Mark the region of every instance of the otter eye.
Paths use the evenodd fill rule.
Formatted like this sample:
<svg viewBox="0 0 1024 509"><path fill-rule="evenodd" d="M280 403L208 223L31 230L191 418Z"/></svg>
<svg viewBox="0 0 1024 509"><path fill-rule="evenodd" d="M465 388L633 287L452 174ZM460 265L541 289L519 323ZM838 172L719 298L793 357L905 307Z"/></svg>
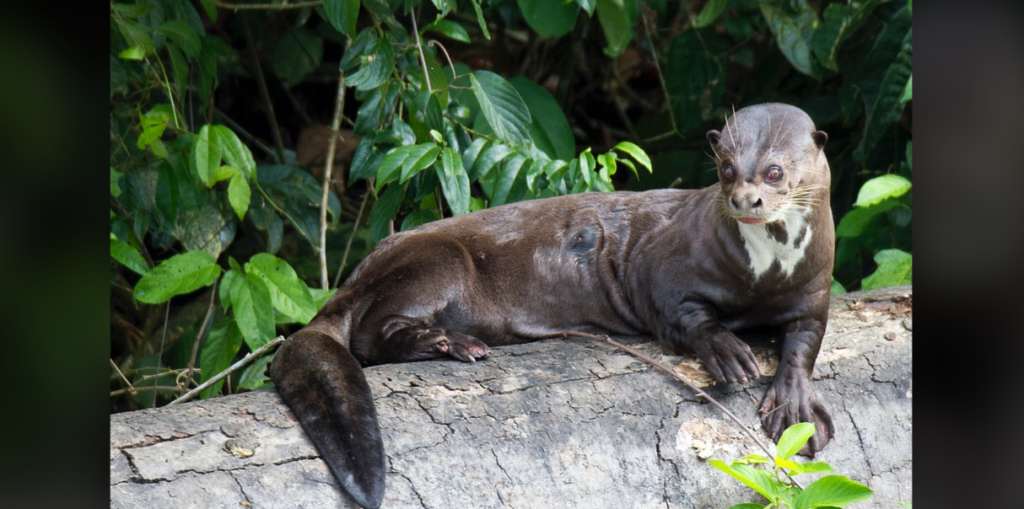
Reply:
<svg viewBox="0 0 1024 509"><path fill-rule="evenodd" d="M782 179L783 174L782 169L777 166L771 166L766 174L766 179L770 182L777 182Z"/></svg>
<svg viewBox="0 0 1024 509"><path fill-rule="evenodd" d="M730 163L727 163L722 166L721 171L722 178L727 181L732 181L735 177L735 171L733 167Z"/></svg>

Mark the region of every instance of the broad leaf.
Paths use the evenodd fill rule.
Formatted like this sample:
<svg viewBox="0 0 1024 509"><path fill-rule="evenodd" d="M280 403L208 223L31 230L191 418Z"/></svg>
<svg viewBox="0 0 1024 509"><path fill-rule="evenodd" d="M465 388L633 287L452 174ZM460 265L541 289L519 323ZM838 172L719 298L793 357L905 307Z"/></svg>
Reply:
<svg viewBox="0 0 1024 509"><path fill-rule="evenodd" d="M806 443L815 432L815 427L813 423L802 422L793 425L786 429L779 439L777 447L777 457L784 459L788 459L797 453Z"/></svg>
<svg viewBox="0 0 1024 509"><path fill-rule="evenodd" d="M423 32L434 30L438 31L450 38L462 42L467 43L471 42L468 32L459 24L453 21L445 19L440 19L423 28Z"/></svg>
<svg viewBox="0 0 1024 509"><path fill-rule="evenodd" d="M324 0L323 8L328 19L333 27L343 34L353 36L356 32L356 23L358 16L360 0Z"/></svg>
<svg viewBox="0 0 1024 509"><path fill-rule="evenodd" d="M911 182L905 178L901 176L893 174L888 174L873 178L863 184L858 194L854 207L866 207L878 204L887 199L901 196L910 190L912 186Z"/></svg>
<svg viewBox="0 0 1024 509"><path fill-rule="evenodd" d="M777 491L773 482L766 472L744 465L735 463L731 466L727 465L722 461L718 459L710 459L708 463L728 474L759 493L770 500L774 498Z"/></svg>
<svg viewBox="0 0 1024 509"><path fill-rule="evenodd" d="M482 113L498 138L512 145L525 145L529 143L529 133L526 126L531 123L532 119L528 108L515 88L500 76L488 71L477 71L469 77L474 94L479 104Z"/></svg>
<svg viewBox="0 0 1024 509"><path fill-rule="evenodd" d="M251 391L263 387L267 382L268 376L265 372L268 365L273 359L274 355L264 355L243 370L238 382L237 390L247 390Z"/></svg>
<svg viewBox="0 0 1024 509"><path fill-rule="evenodd" d="M912 255L898 249L885 249L877 253L873 258L878 266L875 272L862 280L862 289L867 290L912 283Z"/></svg>
<svg viewBox="0 0 1024 509"><path fill-rule="evenodd" d="M324 48L322 39L311 31L300 27L287 32L279 38L270 56L272 69L281 80L282 85L289 88L301 82L304 78L318 67L322 61Z"/></svg>
<svg viewBox="0 0 1024 509"><path fill-rule="evenodd" d="M651 161L649 157L643 149L631 142L627 141L622 141L612 148L615 150L619 150L624 152L631 156L651 173L653 173L653 169Z"/></svg>
<svg viewBox="0 0 1024 509"><path fill-rule="evenodd" d="M446 147L442 152L441 163L440 167L435 166L442 187L442 191L454 216L458 216L468 212L470 195L470 184L468 176L463 166L461 157L450 148Z"/></svg>
<svg viewBox="0 0 1024 509"><path fill-rule="evenodd" d="M436 210L417 210L406 216L401 225L401 231L405 231L414 227L440 219L440 217Z"/></svg>
<svg viewBox="0 0 1024 509"><path fill-rule="evenodd" d="M790 2L775 2L761 1L760 6L763 14L776 39L779 49L796 69L802 73L814 77L819 77L821 72L815 61L811 59L810 42L814 27L819 23L814 10L805 3L800 6L798 12L794 13L789 10Z"/></svg>
<svg viewBox="0 0 1024 509"><path fill-rule="evenodd" d="M231 291L232 305L238 327L251 350L255 350L272 340L275 334L274 321L270 291L266 283L257 275L250 272L243 277L235 278Z"/></svg>
<svg viewBox="0 0 1024 509"><path fill-rule="evenodd" d="M202 382L205 382L229 367L240 349L243 339L241 333L238 329L233 318L227 317L212 328L203 347L199 362L199 366L202 373ZM223 379L200 393L200 397L204 399L218 395L224 383Z"/></svg>
<svg viewBox="0 0 1024 509"><path fill-rule="evenodd" d="M497 144L485 149L476 160L470 174L470 179L475 180L491 178L493 172L506 157L513 152L511 148L503 144Z"/></svg>
<svg viewBox="0 0 1024 509"><path fill-rule="evenodd" d="M221 151L218 137L212 129L212 125L204 125L200 130L198 134L193 137L192 149L191 151L193 167L202 182L208 187L212 186L213 182L212 177L216 170L220 167L221 157Z"/></svg>
<svg viewBox="0 0 1024 509"><path fill-rule="evenodd" d="M215 125L211 127L217 137L217 143L220 148L222 157L230 165L244 171L247 175L251 175L256 169L255 159L249 149L230 128L222 125Z"/></svg>
<svg viewBox="0 0 1024 509"><path fill-rule="evenodd" d="M433 164L441 148L431 143L425 143L417 145L399 147L385 157L378 170L375 191L379 192L382 187L400 175L400 182L405 183L411 176Z"/></svg>
<svg viewBox="0 0 1024 509"><path fill-rule="evenodd" d="M528 24L542 37L560 37L568 33L574 27L580 7L574 3L568 3L560 1L542 0L517 0L519 8Z"/></svg>
<svg viewBox="0 0 1024 509"><path fill-rule="evenodd" d="M357 90L368 90L380 86L391 74L394 68L394 55L390 38L385 32L385 37L377 40L360 59L362 63L361 69L347 78L347 85L353 87Z"/></svg>
<svg viewBox="0 0 1024 509"><path fill-rule="evenodd" d="M553 159L569 160L575 156L575 140L565 115L555 99L547 90L525 77L517 76L508 81L516 89L528 107L532 120L528 127L529 132L536 147Z"/></svg>
<svg viewBox="0 0 1024 509"><path fill-rule="evenodd" d="M177 45L189 56L193 58L198 58L201 51L201 42L199 34L183 20L173 19L162 24L158 30L158 32L173 41Z"/></svg>
<svg viewBox="0 0 1024 509"><path fill-rule="evenodd" d="M251 192L247 178L240 173L236 173L231 179L228 188L228 198L231 205L240 220L244 219L244 216L249 207L251 195Z"/></svg>
<svg viewBox="0 0 1024 509"><path fill-rule="evenodd" d="M834 71L838 70L837 56L840 45L861 27L876 7L880 4L882 0L867 0L852 5L837 3L831 4L824 10L822 23L815 29L812 41L813 51L819 63L829 69Z"/></svg>
<svg viewBox="0 0 1024 509"><path fill-rule="evenodd" d="M836 237L855 237L861 235L874 217L896 207L905 206L899 201L895 199L887 199L883 201L867 207L854 208L844 215L836 228L835 233Z"/></svg>
<svg viewBox="0 0 1024 509"><path fill-rule="evenodd" d="M134 248L128 244L116 238L111 233L110 246L110 253L113 258L126 267L136 273L144 276L149 270L147 265L141 254Z"/></svg>
<svg viewBox="0 0 1024 509"><path fill-rule="evenodd" d="M174 296L189 293L199 288L213 284L221 273L221 268L216 264L216 260L209 253L202 251L188 251L168 258L146 273L135 286L134 293L135 298L142 302L151 304L162 303Z"/></svg>
<svg viewBox="0 0 1024 509"><path fill-rule="evenodd" d="M888 127L899 119L905 103L901 101L904 95L912 74L912 31L908 30L902 44L900 52L893 63L888 68L879 87L874 103L869 110L865 125L864 135L860 144L854 152L854 157L859 161L864 161Z"/></svg>
<svg viewBox="0 0 1024 509"><path fill-rule="evenodd" d="M637 7L635 0L596 0L596 8L599 20L605 35L608 45L603 52L610 56L616 56L624 50L632 38L632 29L636 15Z"/></svg>
<svg viewBox="0 0 1024 509"><path fill-rule="evenodd" d="M866 486L839 475L829 475L821 478L807 486L794 500L795 506L799 508L826 507L835 506L840 507L850 503L868 499L874 492Z"/></svg>
<svg viewBox="0 0 1024 509"><path fill-rule="evenodd" d="M396 215L406 192L406 185L401 185L396 183L389 186L374 204L370 216L370 230L372 238L375 242L384 238L389 235L389 225Z"/></svg>
<svg viewBox="0 0 1024 509"><path fill-rule="evenodd" d="M706 3L697 17L693 22L693 28L702 28L711 25L721 14L729 2L729 0L711 0Z"/></svg>
<svg viewBox="0 0 1024 509"><path fill-rule="evenodd" d="M494 207L502 205L508 202L510 192L520 171L529 160L520 155L516 154L506 162L500 169L496 180L492 188L490 206Z"/></svg>
<svg viewBox="0 0 1024 509"><path fill-rule="evenodd" d="M270 291L271 299L274 307L283 313L298 320L301 324L307 324L316 313L317 309L308 287L298 276L292 267L285 261L267 253L259 253L252 257L246 267L247 272L253 272L264 278Z"/></svg>

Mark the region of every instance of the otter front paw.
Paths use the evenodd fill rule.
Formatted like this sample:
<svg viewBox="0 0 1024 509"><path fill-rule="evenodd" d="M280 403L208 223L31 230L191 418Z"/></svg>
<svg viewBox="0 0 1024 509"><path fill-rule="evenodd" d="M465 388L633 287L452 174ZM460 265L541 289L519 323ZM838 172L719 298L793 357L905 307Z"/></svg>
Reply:
<svg viewBox="0 0 1024 509"><path fill-rule="evenodd" d="M729 331L716 335L707 340L696 342L695 350L699 357L703 360L708 371L716 380L731 383L740 382L744 383L760 376L760 370L755 356L749 346Z"/></svg>
<svg viewBox="0 0 1024 509"><path fill-rule="evenodd" d="M786 428L801 422L809 422L815 424L815 433L800 451L800 455L812 457L826 445L835 434L835 427L829 413L811 390L808 377L802 374L786 375L779 373L765 394L759 409L764 430L773 441L777 441Z"/></svg>

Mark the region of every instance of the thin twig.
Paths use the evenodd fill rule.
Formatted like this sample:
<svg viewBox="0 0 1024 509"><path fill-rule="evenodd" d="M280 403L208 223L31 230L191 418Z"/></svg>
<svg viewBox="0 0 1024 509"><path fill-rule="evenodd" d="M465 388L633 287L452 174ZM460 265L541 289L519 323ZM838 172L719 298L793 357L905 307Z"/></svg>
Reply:
<svg viewBox="0 0 1024 509"><path fill-rule="evenodd" d="M649 42L654 64L663 90L665 95L669 116L670 122L672 126L672 132L681 138L685 138L679 130L674 113L671 100L655 47L655 46L646 16L642 11L641 16Z"/></svg>
<svg viewBox="0 0 1024 509"><path fill-rule="evenodd" d="M212 315L214 308L217 285L219 281L215 280L211 290L211 294L210 301L207 312L195 339L191 356L186 376L187 380L186 384L190 384L193 378L195 364L199 347L200 341Z"/></svg>
<svg viewBox="0 0 1024 509"><path fill-rule="evenodd" d="M276 158L277 156L273 149L250 133L234 120L228 116L221 110L218 108L214 107L214 113L218 114L233 131L240 135L248 141L254 144L272 158Z"/></svg>
<svg viewBox="0 0 1024 509"><path fill-rule="evenodd" d="M169 314L171 299L168 299L166 308L164 324L161 336L161 341L159 350L157 353L157 359L156 368L158 374L160 370L160 363L164 348L164 344L166 336ZM157 379L154 379L154 388L157 383ZM154 397L154 407L156 402Z"/></svg>
<svg viewBox="0 0 1024 509"><path fill-rule="evenodd" d="M122 380L130 389L133 388L133 384L129 381L116 363L111 358L110 360L111 366L113 367Z"/></svg>
<svg viewBox="0 0 1024 509"><path fill-rule="evenodd" d="M250 49L253 62L255 68L258 87L275 143L279 164L284 164L284 148L280 130L277 122L272 100L271 100L255 43L247 17L243 15L242 20L243 32L248 45Z"/></svg>
<svg viewBox="0 0 1024 509"><path fill-rule="evenodd" d="M662 370L687 386L699 396L704 398L718 408L741 428L756 444L762 448L769 457L775 456L763 442L756 437L746 424L745 424L727 408L685 377L659 361L629 346L614 340L610 337L574 331L568 331L544 336L538 339L545 339L566 338L572 336L581 337L607 343L623 350Z"/></svg>
<svg viewBox="0 0 1024 509"><path fill-rule="evenodd" d="M223 371L212 377L208 380L169 403L168 406L187 401L191 399L201 392L229 375L233 372L247 365L267 351L281 343L286 339L282 336L279 336L250 353Z"/></svg>
<svg viewBox="0 0 1024 509"><path fill-rule="evenodd" d="M418 52L420 61L423 68L425 82L426 82L428 94L433 91L430 81L428 70L425 60L425 58L421 44L421 38L417 27L416 14L415 12L410 12L413 27L416 40L416 45Z"/></svg>
<svg viewBox="0 0 1024 509"><path fill-rule="evenodd" d="M453 81L458 78L455 74L456 71L453 63L446 49L439 41L435 40L428 40L428 46L437 46L441 49L445 56L448 62L453 74Z"/></svg>
<svg viewBox="0 0 1024 509"><path fill-rule="evenodd" d="M329 143L323 180L320 215L319 262L320 266L321 284L323 290L328 290L328 272L326 262L326 239L328 202L330 185L337 140L340 136L340 120L344 114L345 90L345 73L343 69L339 69L339 74L336 105L331 130L331 137Z"/></svg>
<svg viewBox="0 0 1024 509"><path fill-rule="evenodd" d="M340 280L344 270L354 237L357 231L367 202L371 193L372 186L368 186L368 188L364 194L355 222L353 224L353 229L349 236L333 285L335 288L339 286Z"/></svg>
<svg viewBox="0 0 1024 509"><path fill-rule="evenodd" d="M143 387L129 387L115 390L110 392L110 397L118 396L126 393L134 396L136 393L144 391L158 391L162 390L167 391L176 391L180 389L178 386L147 386Z"/></svg>
<svg viewBox="0 0 1024 509"><path fill-rule="evenodd" d="M290 3L286 0L280 3L249 4L233 3L225 2L221 0L211 0L216 6L236 11L241 10L275 10L294 9L306 7L313 7L323 4L323 0L315 0Z"/></svg>

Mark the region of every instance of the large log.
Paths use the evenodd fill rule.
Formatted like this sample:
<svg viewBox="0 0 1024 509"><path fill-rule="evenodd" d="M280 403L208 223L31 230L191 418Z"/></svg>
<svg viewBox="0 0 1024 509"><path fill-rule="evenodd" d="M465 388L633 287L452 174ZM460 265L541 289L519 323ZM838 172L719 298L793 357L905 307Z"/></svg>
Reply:
<svg viewBox="0 0 1024 509"><path fill-rule="evenodd" d="M497 348L490 359L472 364L449 360L378 366L365 370L379 413L389 465L384 508L518 507L717 508L761 499L754 492L706 463L707 456L728 460L761 451L714 407L701 401L688 388L637 359L606 344L579 338ZM110 493L112 507L238 508L353 507L292 415L272 389L111 416ZM817 457L835 466L836 472L866 484L876 492L871 500L851 507L896 507L895 501L911 501L912 371L912 290L907 286L834 297L828 328L812 386L836 420L836 438ZM763 377L748 384L712 385L704 389L748 423L757 423L755 409L770 379ZM705 376L693 361L666 354L655 341L641 341L635 346L671 365L684 361L679 368L695 379ZM775 355L769 344L754 348L770 372Z"/></svg>

